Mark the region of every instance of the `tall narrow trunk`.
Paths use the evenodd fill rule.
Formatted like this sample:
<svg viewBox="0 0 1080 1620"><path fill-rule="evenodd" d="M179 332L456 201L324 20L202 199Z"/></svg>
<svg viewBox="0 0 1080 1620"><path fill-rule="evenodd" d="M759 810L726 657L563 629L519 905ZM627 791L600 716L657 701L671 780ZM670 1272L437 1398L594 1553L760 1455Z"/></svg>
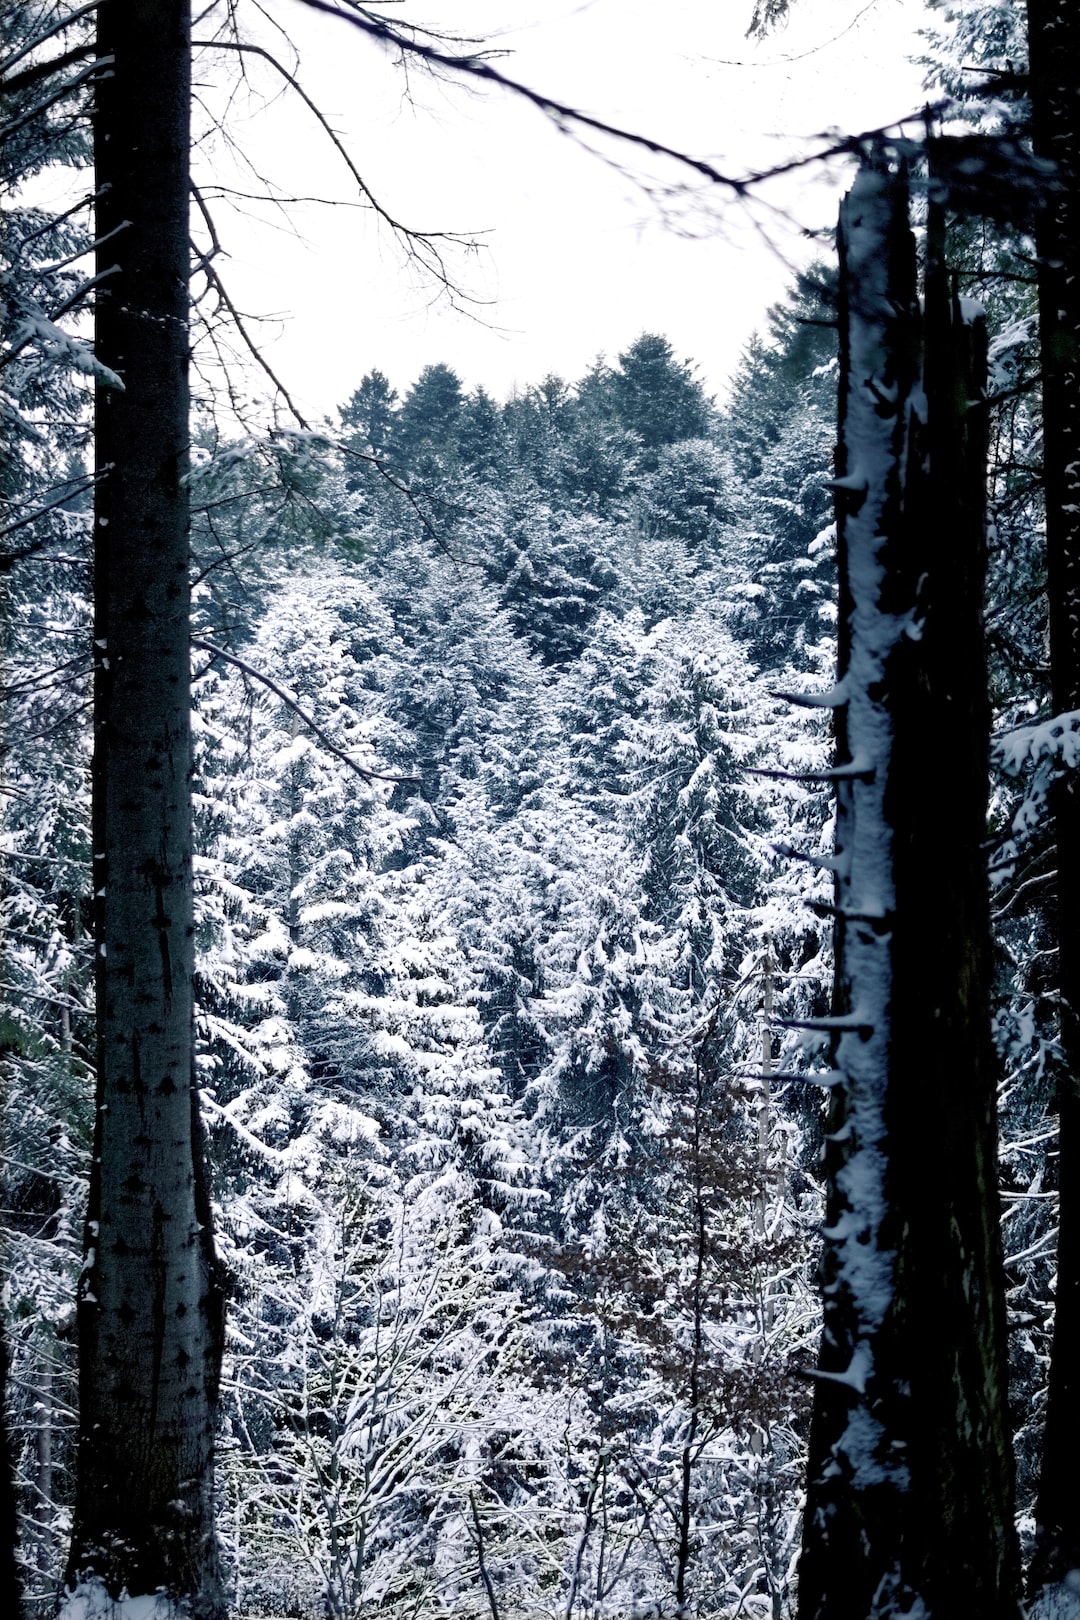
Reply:
<svg viewBox="0 0 1080 1620"><path fill-rule="evenodd" d="M906 185L884 156L862 171L841 213L841 396L837 478L841 625L837 726L836 977L832 1032L836 1079L828 1143L823 1345L816 1389L800 1592L801 1620L862 1620L909 1612L930 1620L1004 1620L1017 1614L1009 1428L1006 1420L1004 1315L995 1176L994 1069L990 1037L988 896L981 848L985 837L988 713L981 619L984 553L982 327L966 325L946 283L938 228L931 222L924 369Z"/></svg>
<svg viewBox="0 0 1080 1620"><path fill-rule="evenodd" d="M761 1045L761 1069L759 1083L757 1118L758 1167L761 1184L755 1199L755 1232L758 1237L765 1238L767 1219L767 1197L769 1140L771 1125L771 1088L773 1031L772 1026L774 994L772 944L767 940L762 967L763 995ZM766 1284L762 1282L762 1318L763 1332L767 1334L772 1325L772 1305Z"/></svg>
<svg viewBox="0 0 1080 1620"><path fill-rule="evenodd" d="M1052 700L1056 714L1080 710L1080 192L1080 103L1075 66L1080 56L1080 12L1073 0L1028 0L1030 87L1036 151L1057 164L1058 185L1048 192L1037 232L1047 562ZM1077 1489L1076 1460L1080 1450L1080 927L1080 782L1075 771L1056 785L1052 800L1057 850L1061 1070L1057 1098L1060 1131L1058 1173L1060 1206L1055 1320L1037 1518L1037 1543L1031 1571L1033 1589L1080 1568L1080 1494Z"/></svg>
<svg viewBox="0 0 1080 1620"><path fill-rule="evenodd" d="M13 1473L13 1461L6 1422L8 1356L2 1321L0 1321L0 1612L18 1620L22 1613L22 1592L18 1566L18 1525Z"/></svg>
<svg viewBox="0 0 1080 1620"><path fill-rule="evenodd" d="M681 1450L679 1504L676 1516L675 1613L682 1620L689 1614L688 1590L693 1548L692 1488L698 1436L702 1413L702 1365L705 1346L705 1326L708 1304L705 1276L710 1247L709 1208L707 1199L702 1131L707 1116L706 1071L699 1052L695 1064L692 1126L689 1169L693 1186L694 1236L694 1273L690 1304L693 1324L687 1400L688 1416Z"/></svg>
<svg viewBox="0 0 1080 1620"><path fill-rule="evenodd" d="M51 1365L47 1364L42 1367L39 1377L39 1418L36 1437L36 1495L35 1518L37 1522L38 1563L41 1574L47 1577L51 1574L54 1511L53 1494L53 1373Z"/></svg>
<svg viewBox="0 0 1080 1620"><path fill-rule="evenodd" d="M94 125L99 239L96 353L123 379L123 391L99 387L96 401L95 598L95 747L93 767L93 834L97 984L97 1108L85 1261L78 1302L80 1418L75 1516L67 1579L70 1588L93 1578L114 1595L156 1593L197 1620L221 1614L212 1514L213 1441L222 1323L194 1079L187 454L188 436L188 190L190 22L185 0L102 0L98 15L98 54L112 64L98 84Z"/></svg>

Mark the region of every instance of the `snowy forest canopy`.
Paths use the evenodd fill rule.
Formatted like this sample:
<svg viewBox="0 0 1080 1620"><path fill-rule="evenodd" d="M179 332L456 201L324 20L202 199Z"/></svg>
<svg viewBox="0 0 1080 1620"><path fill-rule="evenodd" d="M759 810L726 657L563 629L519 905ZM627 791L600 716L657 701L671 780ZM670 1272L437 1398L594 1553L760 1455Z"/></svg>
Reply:
<svg viewBox="0 0 1080 1620"><path fill-rule="evenodd" d="M830 709L806 702L836 680L836 271L820 263L769 316L719 411L662 335L648 333L574 383L551 375L502 403L433 362L400 398L376 370L324 427L238 435L195 402L191 477L197 1067L228 1308L217 1463L219 1530L229 1608L247 1616L619 1614L785 1615L791 1613L820 1318L815 1282L830 1053L833 809ZM37 310L56 306L57 262L83 245L71 224L26 208L7 217L21 276L5 501L20 516L5 536L4 1097L5 1317L22 1570L28 1613L52 1612L71 1533L77 1400L74 1322L94 1124L94 934L90 781L91 485L82 373L100 364ZM1030 1553L1053 1308L1056 1170L1052 1095L1059 1065L1053 846L1047 805L1058 769L1074 764L1075 726L1049 716L1036 301L1029 236L960 219L949 234L949 270L988 314L991 400L989 641L995 741L989 820L1004 1232L1020 1539ZM938 72L973 48L987 64L1021 53L1010 7L936 48Z"/></svg>
<svg viewBox="0 0 1080 1620"><path fill-rule="evenodd" d="M824 762L825 729L773 693L822 684L831 661L828 504L834 334L782 311L735 390L758 416L723 422L663 338L648 336L572 388L556 377L501 407L434 364L399 403L376 372L343 408L341 441L300 434L261 444L204 442L195 471L199 1032L222 1242L232 1278L223 1479L233 1594L242 1610L395 1602L475 1600L479 1553L498 1585L625 1606L677 1577L682 1469L688 1467L695 1523L715 1513L716 1533L681 1555L721 1601L785 1582L793 1548L805 1386L787 1374L813 1351L814 1102L793 1082L778 1110L761 1084L764 994L782 1014L826 1006L823 929L804 903L822 888L818 874L777 858L778 839L824 849L828 794L747 769L798 771ZM87 606L67 581L43 596L41 568L19 608L27 730L58 729L27 770L8 826L19 933L11 957L38 1007L10 1115L24 1120L9 1201L24 1210L11 1296L20 1371L31 1389L57 1364L37 1560L51 1574L65 1467L69 1319L87 1128L86 734L70 716L84 676L33 681L44 647L78 638ZM43 1420L33 1402L18 1414L27 1441ZM778 1069L798 1040L775 1035ZM76 510L66 517L74 544L87 525Z"/></svg>

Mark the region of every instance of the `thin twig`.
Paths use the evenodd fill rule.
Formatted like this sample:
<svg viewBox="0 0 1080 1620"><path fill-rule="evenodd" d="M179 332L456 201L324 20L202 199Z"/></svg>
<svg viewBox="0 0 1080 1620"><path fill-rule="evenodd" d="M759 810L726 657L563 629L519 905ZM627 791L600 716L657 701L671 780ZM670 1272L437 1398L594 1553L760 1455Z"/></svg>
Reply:
<svg viewBox="0 0 1080 1620"><path fill-rule="evenodd" d="M361 195L372 209L399 237L415 247L420 244L426 251L422 260L446 291L460 297L460 289L453 287L438 245L443 242L459 246L476 247L475 233L469 238L456 233L412 229L393 216L376 198L357 167L344 143L314 100L306 92L295 75L271 52L258 44L235 40L194 40L193 47L221 50L260 57L277 71L312 115L346 166Z"/></svg>
<svg viewBox="0 0 1080 1620"><path fill-rule="evenodd" d="M42 30L3 61L0 65L0 73L6 74L14 66L42 44L59 33L64 32L84 17L97 10L97 0L91 3L59 19L53 24Z"/></svg>
<svg viewBox="0 0 1080 1620"><path fill-rule="evenodd" d="M252 357L272 382L276 390L301 428L307 432L309 425L294 401L285 385L278 376L248 331L245 323L245 319L231 299L219 274L211 264L209 258L204 258L199 268L213 287L229 314L234 326ZM197 191L192 187L197 202L201 204Z"/></svg>
<svg viewBox="0 0 1080 1620"><path fill-rule="evenodd" d="M354 26L383 45L427 63L430 67L477 80L521 97L553 120L557 125L579 127L670 160L744 199L756 185L800 170L828 157L861 154L867 143L880 141L887 131L898 126L902 119L856 135L833 139L823 150L739 177L722 173L714 164L642 134L597 118L504 74L478 53L453 55L418 38L412 37L369 13L353 0L343 0L343 6L324 0L301 0L302 4ZM954 104L950 97L928 109L933 116L942 116ZM918 115L921 121L926 115L925 110Z"/></svg>
<svg viewBox="0 0 1080 1620"><path fill-rule="evenodd" d="M484 1554L483 1532L474 1494L470 1492L469 1496L470 1506L475 1526L477 1558L480 1575L487 1594L492 1620L500 1620L500 1614L496 1595L490 1575L487 1569Z"/></svg>
<svg viewBox="0 0 1080 1620"><path fill-rule="evenodd" d="M420 784L420 777L387 774L370 770L358 764L349 754L339 747L321 726L299 703L296 698L269 676L235 655L194 636L190 644L193 648L207 652L214 659L220 659L231 664L265 686L292 710L331 753L367 782L385 782L393 784Z"/></svg>

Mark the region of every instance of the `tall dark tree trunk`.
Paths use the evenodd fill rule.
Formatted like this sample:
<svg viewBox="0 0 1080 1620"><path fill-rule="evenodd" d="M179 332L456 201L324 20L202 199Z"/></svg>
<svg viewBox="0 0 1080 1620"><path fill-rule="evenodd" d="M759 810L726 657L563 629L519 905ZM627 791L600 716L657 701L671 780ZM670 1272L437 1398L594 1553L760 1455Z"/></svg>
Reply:
<svg viewBox="0 0 1080 1620"><path fill-rule="evenodd" d="M981 619L984 557L984 329L966 325L946 283L938 221L930 220L924 366L906 183L884 157L862 171L841 212L841 387L837 493L840 570L840 682L837 694L836 984L832 1020L835 1081L827 1154L828 1212L823 1270L824 1335L816 1389L800 1591L801 1620L867 1620L912 1612L926 1620L1001 1620L1018 1614L1003 1302L995 1169L995 1075L990 1034L988 893L982 853L986 822L988 708Z"/></svg>
<svg viewBox="0 0 1080 1620"><path fill-rule="evenodd" d="M1034 140L1038 154L1055 162L1059 182L1047 194L1037 233L1052 706L1057 714L1080 710L1080 169L1080 10L1073 0L1027 0ZM1037 1545L1031 1571L1031 1586L1057 1581L1080 1566L1080 1492L1077 1485L1077 1458L1080 1453L1080 924L1080 781L1075 772L1057 784L1052 800L1058 865L1058 938L1062 1065L1057 1099L1059 1115L1059 1225L1055 1322L1037 1517Z"/></svg>
<svg viewBox="0 0 1080 1620"><path fill-rule="evenodd" d="M161 1592L199 1620L222 1613L212 1515L213 1435L222 1338L222 1316L194 1082L188 542L188 361L190 20L185 0L103 0L99 10L98 54L113 64L98 85L95 121L98 257L97 354L123 380L123 391L99 387L96 405L97 488L95 508L95 748L93 768L98 1040L97 1113L84 1271L79 1292L80 1418L76 1510L67 1584L96 1579L113 1595Z"/></svg>
<svg viewBox="0 0 1080 1620"><path fill-rule="evenodd" d="M7 1399L8 1354L6 1338L0 1321L0 1612L14 1620L18 1620L22 1612L22 1593L18 1567L18 1524L11 1449L7 1425Z"/></svg>

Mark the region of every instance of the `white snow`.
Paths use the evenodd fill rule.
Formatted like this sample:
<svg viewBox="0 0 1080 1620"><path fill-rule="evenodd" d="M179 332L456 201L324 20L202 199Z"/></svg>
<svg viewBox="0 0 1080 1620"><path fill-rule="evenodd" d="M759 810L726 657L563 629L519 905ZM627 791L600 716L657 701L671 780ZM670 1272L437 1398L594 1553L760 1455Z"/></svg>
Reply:
<svg viewBox="0 0 1080 1620"><path fill-rule="evenodd" d="M162 1593L132 1596L126 1595L119 1600L113 1599L100 1581L95 1580L81 1584L73 1591L66 1593L59 1609L58 1620L185 1620L186 1610Z"/></svg>

